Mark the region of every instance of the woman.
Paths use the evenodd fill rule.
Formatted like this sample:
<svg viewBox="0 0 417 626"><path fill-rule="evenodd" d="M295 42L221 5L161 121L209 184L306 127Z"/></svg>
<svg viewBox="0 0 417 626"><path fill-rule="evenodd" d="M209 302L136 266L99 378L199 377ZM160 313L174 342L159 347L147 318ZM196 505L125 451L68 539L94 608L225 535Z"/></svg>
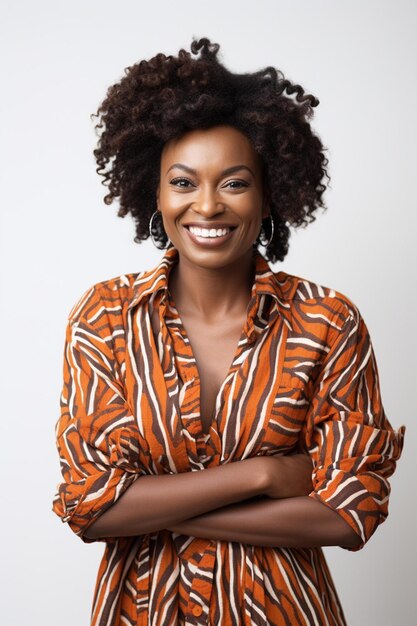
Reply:
<svg viewBox="0 0 417 626"><path fill-rule="evenodd" d="M136 243L151 237L165 252L155 268L104 280L88 289L70 311L66 335L61 413L56 429L63 479L53 500L53 509L84 542L104 541L106 546L97 576L91 619L91 626L196 624L339 625L347 624L321 546L339 546L352 551L360 550L388 515L389 481L402 451L405 426L394 432L381 403L377 368L368 330L356 305L342 293L283 271L273 272L267 261L282 261L288 251L289 227L309 224L322 203L327 162L322 145L307 121L318 101L270 67L251 74L232 74L217 59L219 46L204 37L174 57L161 54L128 68L125 77L110 88L97 113L102 131L95 154L99 171L109 188L106 204L120 197L120 217L130 213L136 222Z"/></svg>

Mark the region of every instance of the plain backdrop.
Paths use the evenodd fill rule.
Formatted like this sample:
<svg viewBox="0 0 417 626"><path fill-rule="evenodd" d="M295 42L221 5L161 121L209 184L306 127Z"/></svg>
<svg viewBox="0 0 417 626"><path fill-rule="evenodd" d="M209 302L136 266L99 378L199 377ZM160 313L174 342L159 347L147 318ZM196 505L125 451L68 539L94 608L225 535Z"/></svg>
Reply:
<svg viewBox="0 0 417 626"><path fill-rule="evenodd" d="M384 408L394 428L407 424L403 455L391 480L390 514L363 550L355 554L333 546L324 550L350 626L411 626L417 622L415 606L416 428L416 198L416 3L412 1L343 0L185 1L145 3L119 0L3 2L0 9L1 115L1 287L1 596L1 622L10 626L88 626L94 585L103 545L82 543L50 509L56 485L61 479L53 429L59 413L65 324L68 311L91 284L127 272L137 272L154 266L162 255L150 241L135 245L133 220L117 218L117 206L103 204L104 189L96 172L92 153L96 138L90 117L104 97L107 87L122 77L124 67L159 53L176 54L181 47L189 49L192 38L206 36L221 45L221 60L233 71L253 71L272 64L321 100L311 123L328 149L331 188L326 192L327 212L319 212L316 223L292 233L290 251L284 261L273 266L337 289L356 302L370 330L378 364Z"/></svg>

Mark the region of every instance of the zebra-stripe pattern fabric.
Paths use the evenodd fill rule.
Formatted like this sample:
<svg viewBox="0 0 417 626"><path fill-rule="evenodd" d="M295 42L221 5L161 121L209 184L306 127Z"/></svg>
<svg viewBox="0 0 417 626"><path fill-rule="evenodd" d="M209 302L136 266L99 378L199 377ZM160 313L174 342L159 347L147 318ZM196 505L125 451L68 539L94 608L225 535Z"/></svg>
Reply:
<svg viewBox="0 0 417 626"><path fill-rule="evenodd" d="M98 569L91 614L91 626L242 626L343 626L347 623L322 548L265 547L179 535L166 529L140 536L88 539L83 532L142 475L196 471L258 455L280 455L303 451L313 458L313 490L309 495L335 510L361 538L360 546L346 550L360 550L387 516L391 476L402 453L405 425L395 431L388 420L381 401L377 367L368 329L356 305L343 293L282 271L274 272L259 251L254 250L255 274L247 316L231 367L217 395L215 415L208 435L203 432L199 411L199 375L190 343L168 288L169 271L178 260L178 251L170 246L154 269L119 276L94 284L81 296L68 315L63 362L63 384L55 435L63 480L57 486L51 508L83 542L103 541L105 549ZM151 325L151 311L159 311L160 328L156 336Z"/></svg>

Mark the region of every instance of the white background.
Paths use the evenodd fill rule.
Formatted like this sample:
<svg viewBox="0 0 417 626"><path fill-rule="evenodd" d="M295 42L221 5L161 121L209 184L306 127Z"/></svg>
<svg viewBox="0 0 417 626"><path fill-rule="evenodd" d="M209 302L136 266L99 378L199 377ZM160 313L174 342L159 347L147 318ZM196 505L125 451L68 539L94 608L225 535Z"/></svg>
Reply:
<svg viewBox="0 0 417 626"><path fill-rule="evenodd" d="M103 544L83 544L50 509L60 474L53 429L58 416L66 316L77 299L93 283L127 272L135 272L155 266L162 254L149 242L135 245L133 221L116 217L117 205L105 206L102 199L106 190L100 183L92 153L96 139L89 115L96 110L110 84L120 79L126 66L160 52L176 54L181 47L189 49L192 37L206 36L221 45L222 61L233 71L253 71L272 64L321 100L312 123L328 149L332 182L326 198L329 209L307 228L292 234L290 252L284 261L273 266L342 291L357 304L370 330L379 367L383 404L394 429L407 424L404 452L391 482L390 515L362 551L353 553L334 547L324 549L350 626L412 626L416 621L415 601L416 431L416 300L415 296L416 184L416 5L413 1L313 0L153 2L95 0L1 2L1 156L1 415L1 542L2 594L1 621L8 626L88 626L94 584Z"/></svg>

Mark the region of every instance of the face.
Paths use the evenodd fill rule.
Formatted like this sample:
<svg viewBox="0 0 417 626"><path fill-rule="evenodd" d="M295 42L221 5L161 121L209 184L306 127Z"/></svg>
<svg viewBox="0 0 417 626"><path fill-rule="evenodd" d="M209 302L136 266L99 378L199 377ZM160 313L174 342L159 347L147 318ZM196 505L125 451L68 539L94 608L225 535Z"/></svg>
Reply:
<svg viewBox="0 0 417 626"><path fill-rule="evenodd" d="M198 265L209 267L217 267L236 261L246 254L252 254L252 246L259 234L263 218L269 214L269 209L263 199L261 160L246 135L232 126L221 125L207 129L192 130L177 138L167 142L162 150L160 170L160 181L157 191L157 208L161 211L165 230L169 238L181 256ZM193 229L191 225L205 229L201 231Z"/></svg>

